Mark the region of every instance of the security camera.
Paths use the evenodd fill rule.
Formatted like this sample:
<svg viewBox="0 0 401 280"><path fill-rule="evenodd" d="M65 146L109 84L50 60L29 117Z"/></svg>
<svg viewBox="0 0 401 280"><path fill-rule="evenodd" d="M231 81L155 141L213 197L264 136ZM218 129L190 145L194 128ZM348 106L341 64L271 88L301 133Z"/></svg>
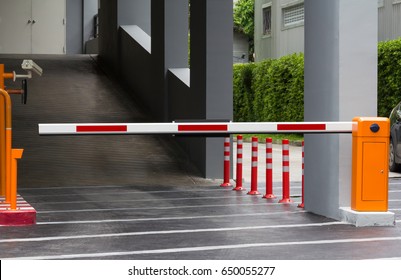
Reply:
<svg viewBox="0 0 401 280"><path fill-rule="evenodd" d="M33 60L23 60L22 65L21 64L22 69L26 70L28 73L32 71L36 73L37 75L42 76L43 72L42 68L36 64Z"/></svg>

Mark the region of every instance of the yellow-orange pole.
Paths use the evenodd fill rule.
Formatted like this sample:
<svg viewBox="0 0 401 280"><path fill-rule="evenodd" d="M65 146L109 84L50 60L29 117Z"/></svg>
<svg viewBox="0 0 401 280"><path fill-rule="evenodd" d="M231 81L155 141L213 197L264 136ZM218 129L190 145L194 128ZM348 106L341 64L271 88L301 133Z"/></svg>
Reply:
<svg viewBox="0 0 401 280"><path fill-rule="evenodd" d="M9 94L4 90L0 88L0 95L3 96L4 101L5 105L4 107L5 111L5 176L5 189L6 197L5 202L8 203L10 202L11 182L11 162L12 150L11 151L12 144L12 132L11 109L11 100Z"/></svg>
<svg viewBox="0 0 401 280"><path fill-rule="evenodd" d="M6 162L5 151L6 153L5 146L5 137L6 139L5 130L5 116L6 112L5 105L5 100L3 96L4 95L0 95L0 196L5 196L6 182L6 174L5 170ZM0 64L0 89L4 89L4 64Z"/></svg>
<svg viewBox="0 0 401 280"><path fill-rule="evenodd" d="M12 149L12 153L11 172L11 183L10 202L10 209L13 210L17 210L17 160L22 158L23 150L24 149Z"/></svg>
<svg viewBox="0 0 401 280"><path fill-rule="evenodd" d="M4 80L5 79L14 79L14 73L3 73Z"/></svg>
<svg viewBox="0 0 401 280"><path fill-rule="evenodd" d="M4 89L4 64L0 64L0 89Z"/></svg>

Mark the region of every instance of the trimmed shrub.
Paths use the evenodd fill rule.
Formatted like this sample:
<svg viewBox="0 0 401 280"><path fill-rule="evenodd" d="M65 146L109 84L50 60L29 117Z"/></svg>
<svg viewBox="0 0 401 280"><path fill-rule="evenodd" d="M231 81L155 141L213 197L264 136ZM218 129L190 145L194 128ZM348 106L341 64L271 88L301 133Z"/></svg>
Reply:
<svg viewBox="0 0 401 280"><path fill-rule="evenodd" d="M234 64L233 88L234 92L234 121L243 122L262 122L295 121L303 121L303 101L304 79L304 59L303 54L295 54L272 60L267 60L254 64Z"/></svg>
<svg viewBox="0 0 401 280"><path fill-rule="evenodd" d="M253 71L253 76L254 80L253 84L252 89L254 93L254 99L252 104L253 108L253 117L254 121L262 121L267 119L266 108L265 110L267 100L268 90L271 85L270 74L270 70L273 60L269 60L271 59L257 63Z"/></svg>
<svg viewBox="0 0 401 280"><path fill-rule="evenodd" d="M254 70L254 80L253 85L254 97L253 108L254 106L255 121L263 121L272 122L303 121L303 111L304 73L304 58L302 54L295 54L272 60L267 60L257 64Z"/></svg>
<svg viewBox="0 0 401 280"><path fill-rule="evenodd" d="M401 37L400 39L389 41L379 43L378 48L378 115L384 117L388 117L393 107L401 101Z"/></svg>
<svg viewBox="0 0 401 280"><path fill-rule="evenodd" d="M234 105L233 103L234 111L234 121L238 122L242 122L255 121L253 117L255 113L253 107L252 107L254 96L252 89L253 75L253 71L255 64L252 63L248 64L234 64L233 75L233 95Z"/></svg>

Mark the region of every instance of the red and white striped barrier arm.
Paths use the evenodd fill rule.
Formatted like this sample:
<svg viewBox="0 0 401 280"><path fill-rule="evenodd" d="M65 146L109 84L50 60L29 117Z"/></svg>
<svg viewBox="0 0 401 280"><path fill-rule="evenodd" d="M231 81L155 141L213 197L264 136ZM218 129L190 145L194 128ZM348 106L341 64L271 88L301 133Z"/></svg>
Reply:
<svg viewBox="0 0 401 280"><path fill-rule="evenodd" d="M358 123L350 122L314 122L292 123L251 122L237 123L233 122L215 123L172 123L103 123L63 124L39 124L39 135L71 135L112 134L192 134L244 134L273 133L352 133L352 127Z"/></svg>

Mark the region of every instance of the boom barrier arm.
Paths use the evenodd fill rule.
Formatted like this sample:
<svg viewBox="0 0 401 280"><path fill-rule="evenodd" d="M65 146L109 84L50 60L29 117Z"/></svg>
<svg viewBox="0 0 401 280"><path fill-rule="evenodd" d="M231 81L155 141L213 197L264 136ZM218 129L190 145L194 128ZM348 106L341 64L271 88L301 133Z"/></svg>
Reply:
<svg viewBox="0 0 401 280"><path fill-rule="evenodd" d="M300 123L290 122L286 123L282 122L275 123L269 122L221 122L217 123L205 122L194 123L176 122L171 123L100 123L66 124L39 124L39 135L116 135L129 134L133 135L150 134L168 134L181 135L196 134L200 135L204 134L211 135L244 134L284 133L352 133L353 126L358 124L355 122L304 122Z"/></svg>

